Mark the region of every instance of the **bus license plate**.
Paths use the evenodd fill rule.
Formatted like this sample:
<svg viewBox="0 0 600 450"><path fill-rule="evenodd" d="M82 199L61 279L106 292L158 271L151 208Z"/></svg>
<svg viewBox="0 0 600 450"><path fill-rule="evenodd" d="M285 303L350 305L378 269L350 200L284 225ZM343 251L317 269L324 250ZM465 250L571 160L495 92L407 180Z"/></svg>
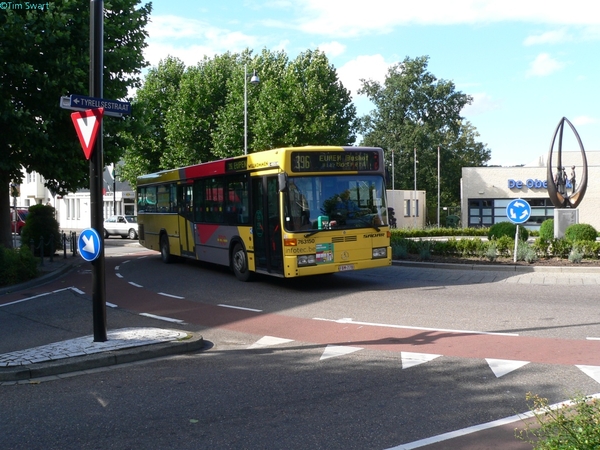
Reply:
<svg viewBox="0 0 600 450"><path fill-rule="evenodd" d="M354 270L355 268L353 264L348 264L350 265L341 265L338 267L338 271L347 271Z"/></svg>

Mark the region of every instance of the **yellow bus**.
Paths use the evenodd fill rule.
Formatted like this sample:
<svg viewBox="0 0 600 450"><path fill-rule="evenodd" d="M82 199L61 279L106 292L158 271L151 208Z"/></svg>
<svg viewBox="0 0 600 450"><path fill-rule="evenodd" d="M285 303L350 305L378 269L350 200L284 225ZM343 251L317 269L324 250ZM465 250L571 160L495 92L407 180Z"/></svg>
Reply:
<svg viewBox="0 0 600 450"><path fill-rule="evenodd" d="M308 146L274 149L141 176L137 180L137 202L139 237L140 243L147 248L160 251L162 260L167 264L178 258L187 258L229 266L240 281L247 281L256 273L288 278L380 267L391 265L390 232L386 205L383 150L379 148L363 147Z"/></svg>

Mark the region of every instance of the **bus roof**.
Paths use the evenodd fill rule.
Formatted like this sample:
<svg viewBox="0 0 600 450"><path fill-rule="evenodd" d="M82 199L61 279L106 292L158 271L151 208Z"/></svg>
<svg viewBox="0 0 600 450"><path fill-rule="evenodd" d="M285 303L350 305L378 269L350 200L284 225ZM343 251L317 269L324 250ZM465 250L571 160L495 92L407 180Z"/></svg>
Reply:
<svg viewBox="0 0 600 450"><path fill-rule="evenodd" d="M207 162L180 168L161 171L144 175L137 178L138 186L150 184L212 176L228 173L275 169L286 166L285 156L293 152L342 152L383 151L377 147L333 146L304 146L302 147L289 147L267 150L229 158Z"/></svg>

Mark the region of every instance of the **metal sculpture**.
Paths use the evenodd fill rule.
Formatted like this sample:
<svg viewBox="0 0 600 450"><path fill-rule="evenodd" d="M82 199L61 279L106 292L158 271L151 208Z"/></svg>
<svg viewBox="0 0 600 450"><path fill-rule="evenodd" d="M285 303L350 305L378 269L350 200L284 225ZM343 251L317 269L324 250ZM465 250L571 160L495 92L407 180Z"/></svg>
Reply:
<svg viewBox="0 0 600 450"><path fill-rule="evenodd" d="M560 121L557 127L553 137L549 152L547 166L547 177L548 195L555 208L576 208L581 202L585 194L587 188L588 168L584 147L576 130L572 124L567 118L563 117ZM567 178L566 169L562 163L562 147L564 126L565 122L569 125L575 136L580 148L582 159L582 169L581 180L576 188L575 183L576 175L575 170L575 166L571 166L571 173L569 178ZM553 170L552 162L553 150L557 135L559 136L558 143L557 168ZM571 182L571 194L568 193L567 184L567 179Z"/></svg>

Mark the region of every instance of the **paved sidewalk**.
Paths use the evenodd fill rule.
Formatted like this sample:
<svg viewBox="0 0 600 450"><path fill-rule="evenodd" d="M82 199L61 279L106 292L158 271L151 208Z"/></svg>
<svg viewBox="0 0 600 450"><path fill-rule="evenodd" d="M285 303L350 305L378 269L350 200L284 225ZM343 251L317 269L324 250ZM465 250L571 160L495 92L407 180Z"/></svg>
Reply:
<svg viewBox="0 0 600 450"><path fill-rule="evenodd" d="M76 288L66 288L53 291L49 289L42 294L27 296L27 290L45 290L42 286L77 268L85 262L80 258L71 256L67 258L53 258L52 262L45 260L41 268L42 275L36 279L20 285L0 289L0 385L56 379L71 373L176 354L201 350L206 346L201 335L183 324L169 324L169 328L163 328L165 322L131 313L117 308L107 308L107 322L115 328L107 331L107 342L94 342L94 336L90 333L92 326L92 300ZM11 300L6 300L12 293Z"/></svg>

